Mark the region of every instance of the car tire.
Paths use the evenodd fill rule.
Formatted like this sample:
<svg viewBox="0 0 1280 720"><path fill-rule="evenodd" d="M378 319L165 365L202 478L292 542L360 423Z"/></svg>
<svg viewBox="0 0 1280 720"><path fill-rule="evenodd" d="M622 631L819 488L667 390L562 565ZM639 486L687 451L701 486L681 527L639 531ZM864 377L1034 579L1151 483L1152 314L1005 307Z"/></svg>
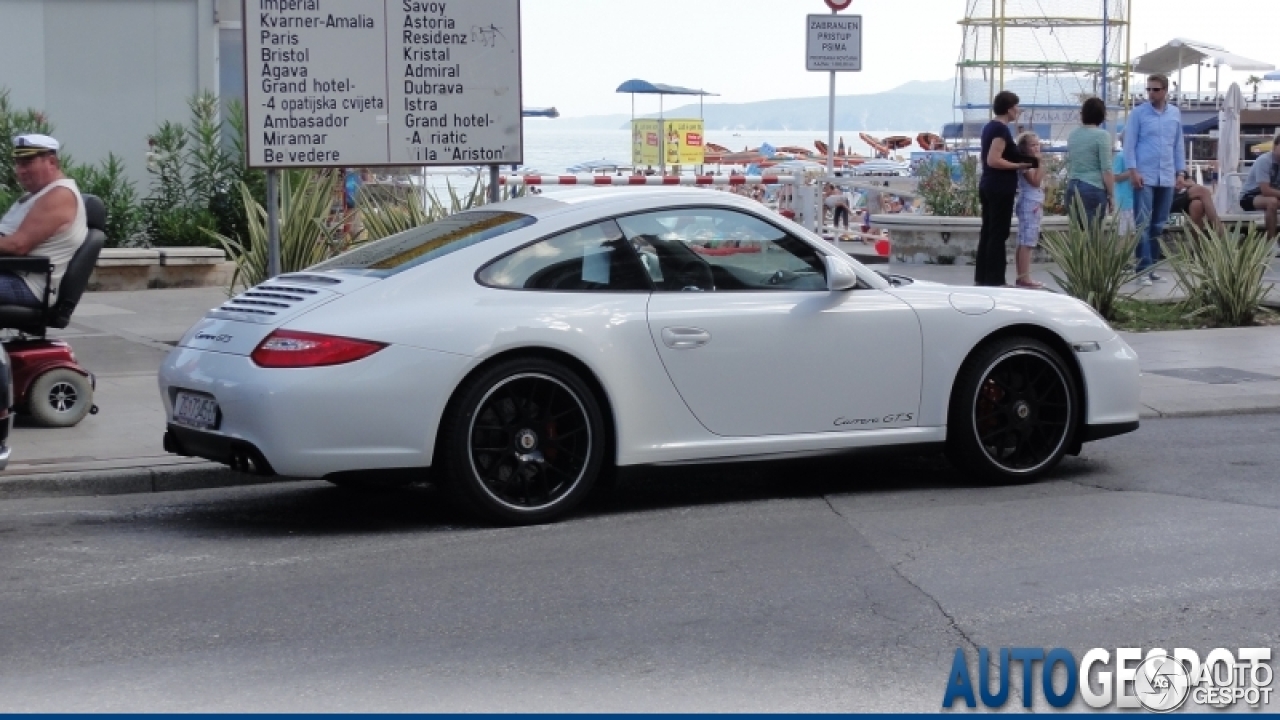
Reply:
<svg viewBox="0 0 1280 720"><path fill-rule="evenodd" d="M962 366L952 392L947 433L947 454L952 461L969 474L990 482L1003 483L1031 482L1052 470L1071 446L1078 426L1081 403L1074 376L1058 353L1042 341L1024 337L998 339L978 349Z"/></svg>
<svg viewBox="0 0 1280 720"><path fill-rule="evenodd" d="M27 394L27 412L37 425L48 427L71 427L80 422L90 411L93 405L93 387L88 377L67 368L56 368L41 375L33 382Z"/></svg>
<svg viewBox="0 0 1280 720"><path fill-rule="evenodd" d="M604 465L605 425L602 411L593 391L577 373L558 362L533 357L507 360L479 373L460 390L448 413L442 448L447 484L459 505L486 520L513 526L552 521L571 511L590 493Z"/></svg>

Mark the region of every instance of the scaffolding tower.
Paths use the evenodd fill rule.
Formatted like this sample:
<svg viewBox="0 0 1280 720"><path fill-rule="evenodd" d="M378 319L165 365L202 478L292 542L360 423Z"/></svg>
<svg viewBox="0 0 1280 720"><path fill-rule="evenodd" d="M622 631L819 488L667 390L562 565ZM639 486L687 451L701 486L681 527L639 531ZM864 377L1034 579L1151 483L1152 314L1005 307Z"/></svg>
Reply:
<svg viewBox="0 0 1280 720"><path fill-rule="evenodd" d="M955 107L963 115L960 138L975 139L991 116L991 103L996 93L1008 89L1019 95L1024 113L1017 124L1033 130L1052 143L1061 143L1079 122L1080 103L1089 96L1101 97L1111 111L1121 110L1128 96L1130 57L1129 36L1131 0L966 0L966 15L962 21L963 43L956 76Z"/></svg>

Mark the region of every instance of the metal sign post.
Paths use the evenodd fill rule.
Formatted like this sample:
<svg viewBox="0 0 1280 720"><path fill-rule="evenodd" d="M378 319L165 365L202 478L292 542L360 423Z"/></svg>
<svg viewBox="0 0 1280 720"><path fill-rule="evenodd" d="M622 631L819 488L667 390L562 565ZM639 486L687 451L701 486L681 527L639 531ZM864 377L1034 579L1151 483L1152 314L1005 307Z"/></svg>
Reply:
<svg viewBox="0 0 1280 720"><path fill-rule="evenodd" d="M266 188L268 251L268 263L267 274L270 279L281 273L280 227L279 210L279 169L269 167L266 171Z"/></svg>
<svg viewBox="0 0 1280 720"><path fill-rule="evenodd" d="M848 16L838 16L839 11L846 9L853 0L824 0L831 11L831 15L809 14L806 20L807 33L806 66L807 71L828 71L830 76L827 157L827 174L834 175L835 131L834 133L836 72L861 71L861 43L862 19L860 15Z"/></svg>

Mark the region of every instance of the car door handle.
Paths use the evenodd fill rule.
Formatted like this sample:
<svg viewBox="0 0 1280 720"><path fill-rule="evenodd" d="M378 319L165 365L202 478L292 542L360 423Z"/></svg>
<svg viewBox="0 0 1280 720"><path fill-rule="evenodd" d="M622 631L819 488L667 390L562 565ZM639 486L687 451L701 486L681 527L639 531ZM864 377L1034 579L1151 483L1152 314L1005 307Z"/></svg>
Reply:
<svg viewBox="0 0 1280 720"><path fill-rule="evenodd" d="M711 334L703 329L690 327L668 327L662 329L661 336L665 345L673 349L692 349L700 347L708 343L711 339Z"/></svg>

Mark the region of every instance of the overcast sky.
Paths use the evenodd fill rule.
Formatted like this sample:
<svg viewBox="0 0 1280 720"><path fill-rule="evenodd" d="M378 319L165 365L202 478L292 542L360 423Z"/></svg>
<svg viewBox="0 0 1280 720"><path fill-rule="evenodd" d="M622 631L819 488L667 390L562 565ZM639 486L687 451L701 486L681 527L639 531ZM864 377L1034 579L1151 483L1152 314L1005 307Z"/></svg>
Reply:
<svg viewBox="0 0 1280 720"><path fill-rule="evenodd" d="M827 95L828 73L804 71L805 14L829 11L821 0L522 0L523 100L526 106L556 106L565 117L630 112L630 96L615 94L617 85L632 78L705 89L721 95L712 101L733 103L775 98ZM838 74L837 94L860 94L887 90L911 80L950 80L963 38L957 22L964 16L966 0L856 0L846 13L863 16L863 72ZM1132 52L1135 56L1180 37L1218 45L1235 54L1280 65L1280 3L1272 0L1133 0ZM637 96L637 112L657 112L657 98ZM1247 96L1252 91L1242 83L1249 73L1228 73L1224 67L1223 88L1236 78ZM1194 68L1185 71L1183 87L1195 89ZM1207 91L1213 70L1204 70L1203 87ZM1262 89L1280 92L1280 83L1268 83ZM1041 0L1048 9L1060 0Z"/></svg>

